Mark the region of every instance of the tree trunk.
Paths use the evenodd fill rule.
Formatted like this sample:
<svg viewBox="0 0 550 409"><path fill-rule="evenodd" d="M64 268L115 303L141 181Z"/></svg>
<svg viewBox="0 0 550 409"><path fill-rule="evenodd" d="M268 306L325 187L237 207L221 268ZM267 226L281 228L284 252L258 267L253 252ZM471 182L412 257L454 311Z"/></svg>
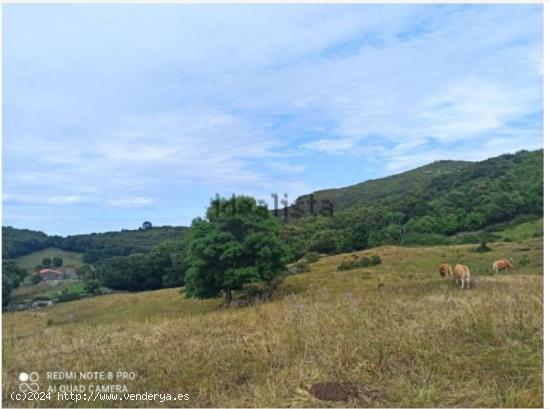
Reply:
<svg viewBox="0 0 550 409"><path fill-rule="evenodd" d="M232 300L232 290L230 289L224 289L225 300L225 304L228 306L229 306Z"/></svg>

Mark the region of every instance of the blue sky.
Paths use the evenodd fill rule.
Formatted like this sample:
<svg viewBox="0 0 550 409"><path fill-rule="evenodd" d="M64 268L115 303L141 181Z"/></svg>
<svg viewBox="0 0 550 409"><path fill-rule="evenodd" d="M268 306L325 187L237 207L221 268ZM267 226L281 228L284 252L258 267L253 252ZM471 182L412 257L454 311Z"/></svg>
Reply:
<svg viewBox="0 0 550 409"><path fill-rule="evenodd" d="M271 193L288 194L290 198L319 189L344 186L406 170L441 159L478 160L522 149L537 149L543 146L543 5L228 5L4 4L3 13L3 224L42 230L51 234L68 234L136 228L146 219L157 225L184 225L203 213L213 195L248 194L267 201Z"/></svg>

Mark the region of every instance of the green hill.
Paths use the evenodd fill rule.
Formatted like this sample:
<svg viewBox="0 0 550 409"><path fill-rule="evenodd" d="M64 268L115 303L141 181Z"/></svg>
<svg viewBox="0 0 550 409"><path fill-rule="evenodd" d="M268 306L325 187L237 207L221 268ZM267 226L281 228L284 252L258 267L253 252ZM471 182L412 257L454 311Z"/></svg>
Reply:
<svg viewBox="0 0 550 409"><path fill-rule="evenodd" d="M94 263L110 257L119 256L126 256L135 253L145 253L157 246L163 243L184 238L186 227L181 227L164 226L146 229L132 230L123 230L119 232L94 233L90 234L74 235L63 238L57 243L57 247L67 250L80 252L84 252L84 261L88 263Z"/></svg>
<svg viewBox="0 0 550 409"><path fill-rule="evenodd" d="M14 258L51 247L70 252L83 253L83 261L87 263L94 263L113 256L126 256L133 253L146 252L163 243L183 238L186 227L178 227L166 226L135 230L125 230L114 232L83 234L64 237L56 236L49 236L42 232L9 227L2 227L3 249L3 259L9 259Z"/></svg>
<svg viewBox="0 0 550 409"><path fill-rule="evenodd" d="M315 201L313 216L309 210L311 196L301 196L296 205L287 210L288 219L281 210L278 215L285 223L283 234L291 245L296 259L308 251L333 254L385 244L424 245L449 243L452 235L461 232L480 232L494 225L514 220L520 216L530 216L541 217L543 212L543 150L533 151L521 151L514 154L508 154L478 162L463 162L441 161L402 174L358 184L350 187L314 192L313 197ZM327 205L323 200L331 202L334 210L332 217L326 214Z"/></svg>
<svg viewBox="0 0 550 409"><path fill-rule="evenodd" d="M351 208L357 208L376 204L385 201L389 201L398 200L409 195L415 194L428 188L433 180L444 175L452 175L472 165L472 162L446 160L437 162L395 175L363 182L348 187L316 191L312 194L318 202L329 201L334 204L334 211L340 211ZM308 195L298 197L298 201L308 201Z"/></svg>
<svg viewBox="0 0 550 409"><path fill-rule="evenodd" d="M43 259L47 257L51 259L55 257L61 257L63 260L63 268L76 268L84 264L82 253L63 250L53 247L49 247L16 258L15 260L20 266L28 271L33 271L36 265L40 265Z"/></svg>

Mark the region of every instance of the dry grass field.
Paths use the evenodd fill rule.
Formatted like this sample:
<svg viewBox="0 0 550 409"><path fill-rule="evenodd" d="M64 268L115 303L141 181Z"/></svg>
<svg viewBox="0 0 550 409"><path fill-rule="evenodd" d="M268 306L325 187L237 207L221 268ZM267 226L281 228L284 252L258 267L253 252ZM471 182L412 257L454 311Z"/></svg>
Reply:
<svg viewBox="0 0 550 409"><path fill-rule="evenodd" d="M221 307L222 300L185 300L177 289L131 294L112 294L48 307L3 315L3 406L179 407L322 407L339 406L364 407L541 407L543 403L543 249L541 236L518 243L494 243L490 253L472 253L472 245L411 248L386 246L358 253L382 257L380 266L337 272L337 266L347 255L326 257L311 265L311 271L287 277L271 302L240 309ZM64 402L60 401L14 402L9 395L18 388L20 371L39 372L41 391L54 384L75 382L46 380L46 371L136 371L137 379L123 382L131 393L189 393L190 400L173 402L127 401ZM463 262L471 267L474 279L472 289L461 291L451 282L440 279L436 270L440 262ZM513 273L493 275L490 268L491 259L513 257L517 268ZM331 397L318 398L321 383L334 383L340 390Z"/></svg>

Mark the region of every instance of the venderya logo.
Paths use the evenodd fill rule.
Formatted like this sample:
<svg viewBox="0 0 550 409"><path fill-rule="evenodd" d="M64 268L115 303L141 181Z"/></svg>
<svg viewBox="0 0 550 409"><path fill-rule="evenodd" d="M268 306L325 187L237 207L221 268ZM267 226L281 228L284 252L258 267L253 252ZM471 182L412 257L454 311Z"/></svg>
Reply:
<svg viewBox="0 0 550 409"><path fill-rule="evenodd" d="M39 374L36 372L31 372L30 374L25 372L21 372L18 378L20 382L19 387L20 392L38 392L40 388L38 382L39 378Z"/></svg>

